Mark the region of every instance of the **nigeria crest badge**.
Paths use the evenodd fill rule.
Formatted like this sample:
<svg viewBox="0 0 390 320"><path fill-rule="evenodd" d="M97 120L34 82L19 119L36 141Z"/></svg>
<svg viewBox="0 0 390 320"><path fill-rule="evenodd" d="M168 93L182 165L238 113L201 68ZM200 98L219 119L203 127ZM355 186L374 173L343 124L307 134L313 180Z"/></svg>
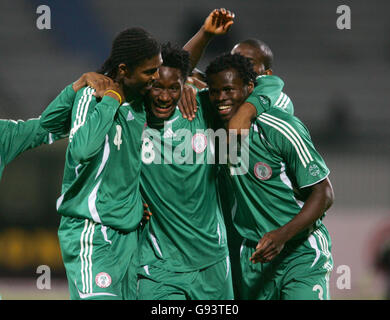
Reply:
<svg viewBox="0 0 390 320"><path fill-rule="evenodd" d="M267 164L262 162L257 162L254 167L254 173L257 178L261 180L268 180L272 175L272 171L271 167Z"/></svg>

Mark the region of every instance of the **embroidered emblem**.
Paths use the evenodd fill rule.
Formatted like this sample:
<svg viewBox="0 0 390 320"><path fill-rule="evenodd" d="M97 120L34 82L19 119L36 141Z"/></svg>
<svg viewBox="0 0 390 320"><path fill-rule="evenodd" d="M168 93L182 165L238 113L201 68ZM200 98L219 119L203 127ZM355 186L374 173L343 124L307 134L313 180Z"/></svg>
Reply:
<svg viewBox="0 0 390 320"><path fill-rule="evenodd" d="M272 171L271 167L267 164L262 162L259 162L255 164L254 169L254 173L258 179L259 178L261 180L268 180L272 175Z"/></svg>

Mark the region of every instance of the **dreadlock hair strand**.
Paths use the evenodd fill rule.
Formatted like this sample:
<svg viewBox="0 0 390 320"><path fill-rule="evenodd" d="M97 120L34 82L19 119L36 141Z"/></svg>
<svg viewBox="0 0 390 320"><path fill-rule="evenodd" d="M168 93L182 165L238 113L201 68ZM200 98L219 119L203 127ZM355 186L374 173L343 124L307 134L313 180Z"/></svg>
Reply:
<svg viewBox="0 0 390 320"><path fill-rule="evenodd" d="M125 29L116 36L112 44L111 54L108 58L97 72L108 76L114 78L116 75L119 64L124 63L131 71L142 62L155 56L161 52L161 48L158 42L145 30L138 27L133 28Z"/></svg>

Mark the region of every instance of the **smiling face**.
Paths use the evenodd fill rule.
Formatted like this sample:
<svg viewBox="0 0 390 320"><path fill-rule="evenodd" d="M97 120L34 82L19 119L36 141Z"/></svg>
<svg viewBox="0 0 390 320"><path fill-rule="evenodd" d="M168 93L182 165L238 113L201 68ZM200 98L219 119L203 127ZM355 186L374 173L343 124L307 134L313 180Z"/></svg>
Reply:
<svg viewBox="0 0 390 320"><path fill-rule="evenodd" d="M123 84L124 88L132 92L136 92L145 95L151 88L153 83L159 76L159 69L162 63L161 54L155 56L150 59L146 59L138 65L132 70L128 69L125 64L119 65L119 79Z"/></svg>
<svg viewBox="0 0 390 320"><path fill-rule="evenodd" d="M165 66L162 66L159 71L160 77L153 84L148 96L150 103L150 109L154 116L161 119L166 119L170 117L174 111L180 99L182 91L184 84L184 80L179 69Z"/></svg>
<svg viewBox="0 0 390 320"><path fill-rule="evenodd" d="M237 111L241 105L242 105L253 90L253 84L251 81L247 86L234 68L230 68L214 74L211 74L208 79L210 101L217 110L221 118L225 123L229 121Z"/></svg>

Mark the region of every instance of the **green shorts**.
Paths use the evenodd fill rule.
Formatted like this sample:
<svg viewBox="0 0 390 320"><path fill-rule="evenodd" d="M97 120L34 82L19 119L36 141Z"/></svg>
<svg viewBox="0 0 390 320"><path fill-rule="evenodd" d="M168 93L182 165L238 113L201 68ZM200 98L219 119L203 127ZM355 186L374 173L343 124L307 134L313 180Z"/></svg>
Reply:
<svg viewBox="0 0 390 320"><path fill-rule="evenodd" d="M137 299L140 300L230 300L234 299L230 262L228 257L213 265L203 269L191 272L171 272L155 267L146 265L140 268L138 272L138 280Z"/></svg>
<svg viewBox="0 0 390 320"><path fill-rule="evenodd" d="M242 299L255 300L317 300L330 299L329 290L329 282L330 274L333 268L333 261L331 253L331 240L326 228L322 225L316 230L306 239L287 243L281 253L270 262L262 264L260 263L253 264L249 259L255 250L257 243L249 240L245 239L241 247L241 269L242 273L241 290L240 295Z"/></svg>
<svg viewBox="0 0 390 320"><path fill-rule="evenodd" d="M71 300L90 299L100 300L117 299L135 299L136 287L136 270L131 266L130 262L137 245L138 238L137 231L132 232L125 234L87 219L72 218L62 216L58 233L62 256L66 271L68 281L70 296Z"/></svg>

